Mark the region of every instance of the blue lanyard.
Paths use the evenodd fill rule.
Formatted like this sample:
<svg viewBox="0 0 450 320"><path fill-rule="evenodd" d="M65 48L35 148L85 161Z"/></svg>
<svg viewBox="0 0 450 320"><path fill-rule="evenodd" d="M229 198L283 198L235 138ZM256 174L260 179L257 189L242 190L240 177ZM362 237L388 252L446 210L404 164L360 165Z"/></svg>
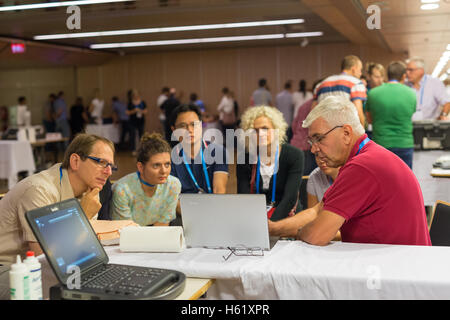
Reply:
<svg viewBox="0 0 450 320"><path fill-rule="evenodd" d="M199 191L199 192L203 193L204 191L198 184L198 183L188 163L185 155L182 149L182 153L185 166L195 186ZM200 151L200 153L201 157L203 170L208 190L208 193L212 193L212 191L206 165L204 158L203 152L203 148L201 146ZM205 146L206 148L206 143Z"/></svg>
<svg viewBox="0 0 450 320"><path fill-rule="evenodd" d="M63 175L62 168L62 163L59 169L60 173L60 203L62 200L62 179Z"/></svg>
<svg viewBox="0 0 450 320"><path fill-rule="evenodd" d="M359 154L361 150L370 140L368 137L365 139L360 143L358 151L355 155L355 156Z"/></svg>
<svg viewBox="0 0 450 320"><path fill-rule="evenodd" d="M423 103L424 90L427 80L427 75L424 75L424 81L422 87L421 85L420 94L420 107L422 107Z"/></svg>
<svg viewBox="0 0 450 320"><path fill-rule="evenodd" d="M278 167L278 156L279 150L277 145L277 148L275 156L275 161L273 178L272 191L272 195L271 204L273 205L275 202L276 186L276 182ZM259 194L260 176L260 158L258 154L257 168L256 185L256 193Z"/></svg>
<svg viewBox="0 0 450 320"><path fill-rule="evenodd" d="M150 184L142 179L139 171L135 172L137 173L138 178L142 184L143 184L150 187L155 187L155 185Z"/></svg>

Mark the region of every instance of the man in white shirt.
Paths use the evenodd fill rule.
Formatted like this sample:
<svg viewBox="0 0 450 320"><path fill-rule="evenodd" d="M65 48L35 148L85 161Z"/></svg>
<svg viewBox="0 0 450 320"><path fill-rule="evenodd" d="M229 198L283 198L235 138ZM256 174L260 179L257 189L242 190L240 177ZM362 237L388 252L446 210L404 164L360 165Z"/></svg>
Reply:
<svg viewBox="0 0 450 320"><path fill-rule="evenodd" d="M407 60L407 66L406 73L408 80L407 85L415 90L417 99L416 111L413 115L412 120L420 120L433 119L444 120L449 119L450 105L450 97L447 93L444 85L441 80L425 74L424 70L425 66L424 60L417 57Z"/></svg>

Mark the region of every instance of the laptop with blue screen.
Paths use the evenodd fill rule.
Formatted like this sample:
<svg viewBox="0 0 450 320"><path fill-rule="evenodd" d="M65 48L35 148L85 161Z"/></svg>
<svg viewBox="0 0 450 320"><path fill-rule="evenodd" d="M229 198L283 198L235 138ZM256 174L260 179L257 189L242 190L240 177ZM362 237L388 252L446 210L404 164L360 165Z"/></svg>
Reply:
<svg viewBox="0 0 450 320"><path fill-rule="evenodd" d="M50 298L94 300L105 299L172 299L179 295L184 289L186 277L183 273L171 270L113 264L109 264L109 259L79 203L77 199L71 199L48 206L26 212L26 218L47 259L60 283L57 287L51 289Z"/></svg>

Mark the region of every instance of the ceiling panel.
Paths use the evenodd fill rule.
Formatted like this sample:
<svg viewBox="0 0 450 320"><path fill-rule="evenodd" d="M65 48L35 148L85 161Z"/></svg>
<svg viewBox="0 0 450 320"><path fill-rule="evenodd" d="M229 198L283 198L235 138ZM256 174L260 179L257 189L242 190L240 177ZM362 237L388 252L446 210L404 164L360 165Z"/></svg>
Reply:
<svg viewBox="0 0 450 320"><path fill-rule="evenodd" d="M25 10L17 12L0 12L0 36L12 38L31 39L36 35L62 33L69 33L173 26L298 18L304 18L306 23L296 25L168 33L139 35L56 40L46 43L59 45L53 49L29 43L26 55L13 56L4 48L8 41L0 42L0 67L20 66L21 60L26 67L35 61L39 65L57 65L77 63L87 65L93 64L114 54L100 54L96 51L74 51L70 48L88 48L90 44L130 41L144 41L246 35L316 31L323 31L325 36L309 39L310 43L352 42L356 44L367 44L396 52L407 52L411 55L422 55L429 66L434 66L450 41L449 35L450 25L450 0L440 0L440 9L431 11L420 10L420 0L223 0L141 0L132 2L81 6L81 31L71 31L67 29L65 8L33 10ZM281 39L273 40L170 46L131 48L110 51L116 54L175 50L238 47L270 45L286 45L299 44L302 39ZM367 30L365 8L371 4L379 5L381 9L382 30ZM35 3L39 0L0 0L0 3L13 2L17 4Z"/></svg>

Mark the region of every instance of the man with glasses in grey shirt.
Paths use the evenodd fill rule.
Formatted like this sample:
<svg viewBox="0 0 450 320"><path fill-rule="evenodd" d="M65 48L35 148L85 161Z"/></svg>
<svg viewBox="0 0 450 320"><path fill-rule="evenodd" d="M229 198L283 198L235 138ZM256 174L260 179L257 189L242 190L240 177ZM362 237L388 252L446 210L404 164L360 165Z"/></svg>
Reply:
<svg viewBox="0 0 450 320"><path fill-rule="evenodd" d="M417 99L416 111L413 115L412 120L421 120L432 119L445 120L450 119L449 115L450 109L450 98L442 81L429 75L426 75L424 71L425 67L424 59L415 57L406 61L407 65L406 73L408 80L407 85L415 90Z"/></svg>

